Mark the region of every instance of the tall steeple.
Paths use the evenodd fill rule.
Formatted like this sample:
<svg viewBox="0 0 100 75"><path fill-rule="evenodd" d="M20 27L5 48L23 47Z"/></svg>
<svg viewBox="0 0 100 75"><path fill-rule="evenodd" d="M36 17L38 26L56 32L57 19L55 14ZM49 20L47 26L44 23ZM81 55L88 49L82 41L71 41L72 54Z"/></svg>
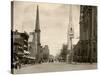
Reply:
<svg viewBox="0 0 100 75"><path fill-rule="evenodd" d="M39 18L39 8L37 4L36 14L36 18L35 31L35 40L36 52L37 52L36 57L37 60L35 61L39 62L41 58L40 53L41 55L41 49L40 36L40 31L41 33L40 29Z"/></svg>
<svg viewBox="0 0 100 75"><path fill-rule="evenodd" d="M67 37L68 41L67 39L68 45L68 49L71 50L71 45L72 39L74 36L74 31L72 21L72 5L70 5L69 10L69 19L68 30Z"/></svg>
<svg viewBox="0 0 100 75"><path fill-rule="evenodd" d="M37 4L36 16L36 19L35 30L36 35L37 39L37 44L40 45L40 30L39 17L39 8Z"/></svg>
<svg viewBox="0 0 100 75"><path fill-rule="evenodd" d="M40 32L40 28L39 21L39 8L37 4L36 16L36 24L35 29L36 33L37 31Z"/></svg>
<svg viewBox="0 0 100 75"><path fill-rule="evenodd" d="M69 10L69 21L68 28L67 39L68 49L69 55L68 53L66 59L67 57L66 61L67 59L67 63L72 63L73 59L73 44L72 40L74 37L74 33L72 21L72 5L70 5Z"/></svg>
<svg viewBox="0 0 100 75"><path fill-rule="evenodd" d="M72 5L70 5L69 10L69 19L68 32L68 36L73 38L74 36L74 31L72 21Z"/></svg>

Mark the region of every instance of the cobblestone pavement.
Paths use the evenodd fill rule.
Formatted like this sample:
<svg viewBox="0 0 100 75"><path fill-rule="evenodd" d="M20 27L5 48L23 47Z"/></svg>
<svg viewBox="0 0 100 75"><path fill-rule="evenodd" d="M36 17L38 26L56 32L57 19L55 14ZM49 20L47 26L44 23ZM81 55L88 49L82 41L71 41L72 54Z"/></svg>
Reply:
<svg viewBox="0 0 100 75"><path fill-rule="evenodd" d="M28 65L24 67L20 68L22 69L15 70L16 75L17 74L21 74L34 73L47 72L51 72L62 71L66 71L79 70L87 70L96 69L97 68L97 64L96 63L92 64L87 64L89 63L85 64L78 64L80 63L76 64L72 64L60 63L44 63L42 64Z"/></svg>

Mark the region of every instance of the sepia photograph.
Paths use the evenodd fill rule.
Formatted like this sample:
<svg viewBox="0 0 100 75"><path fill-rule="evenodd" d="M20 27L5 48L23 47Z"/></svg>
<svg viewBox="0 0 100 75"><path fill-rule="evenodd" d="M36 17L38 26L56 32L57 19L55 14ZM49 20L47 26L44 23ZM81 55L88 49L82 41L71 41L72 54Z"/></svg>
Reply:
<svg viewBox="0 0 100 75"><path fill-rule="evenodd" d="M97 21L97 6L87 5L81 5L67 4L39 2L25 1L11 1L11 73L14 74L26 74L35 73L54 72L72 71L85 70L90 70L97 69Z"/></svg>

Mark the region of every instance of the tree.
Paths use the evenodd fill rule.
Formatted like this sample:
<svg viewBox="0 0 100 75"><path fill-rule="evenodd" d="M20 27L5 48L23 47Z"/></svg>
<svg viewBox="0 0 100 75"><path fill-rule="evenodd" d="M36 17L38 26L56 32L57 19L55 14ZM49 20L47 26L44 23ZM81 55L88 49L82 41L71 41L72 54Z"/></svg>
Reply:
<svg viewBox="0 0 100 75"><path fill-rule="evenodd" d="M62 59L62 60L66 61L67 49L67 45L63 44L61 51L60 56Z"/></svg>

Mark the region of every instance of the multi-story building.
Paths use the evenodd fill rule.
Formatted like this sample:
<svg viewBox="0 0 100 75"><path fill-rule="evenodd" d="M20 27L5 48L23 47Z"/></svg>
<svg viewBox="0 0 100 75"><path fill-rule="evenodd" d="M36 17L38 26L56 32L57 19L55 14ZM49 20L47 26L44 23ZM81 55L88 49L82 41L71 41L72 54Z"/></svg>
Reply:
<svg viewBox="0 0 100 75"><path fill-rule="evenodd" d="M17 31L12 31L12 42L13 40L12 45L12 56L13 62L11 63L16 62L23 63L22 58L23 60L23 56L27 53L28 53L28 39L29 37L27 33L25 32L23 33L19 32L16 30Z"/></svg>
<svg viewBox="0 0 100 75"><path fill-rule="evenodd" d="M97 62L97 7L95 6L85 6L81 5L80 8L80 40L76 46L74 48L74 61L83 62L88 62L92 63L93 62Z"/></svg>

